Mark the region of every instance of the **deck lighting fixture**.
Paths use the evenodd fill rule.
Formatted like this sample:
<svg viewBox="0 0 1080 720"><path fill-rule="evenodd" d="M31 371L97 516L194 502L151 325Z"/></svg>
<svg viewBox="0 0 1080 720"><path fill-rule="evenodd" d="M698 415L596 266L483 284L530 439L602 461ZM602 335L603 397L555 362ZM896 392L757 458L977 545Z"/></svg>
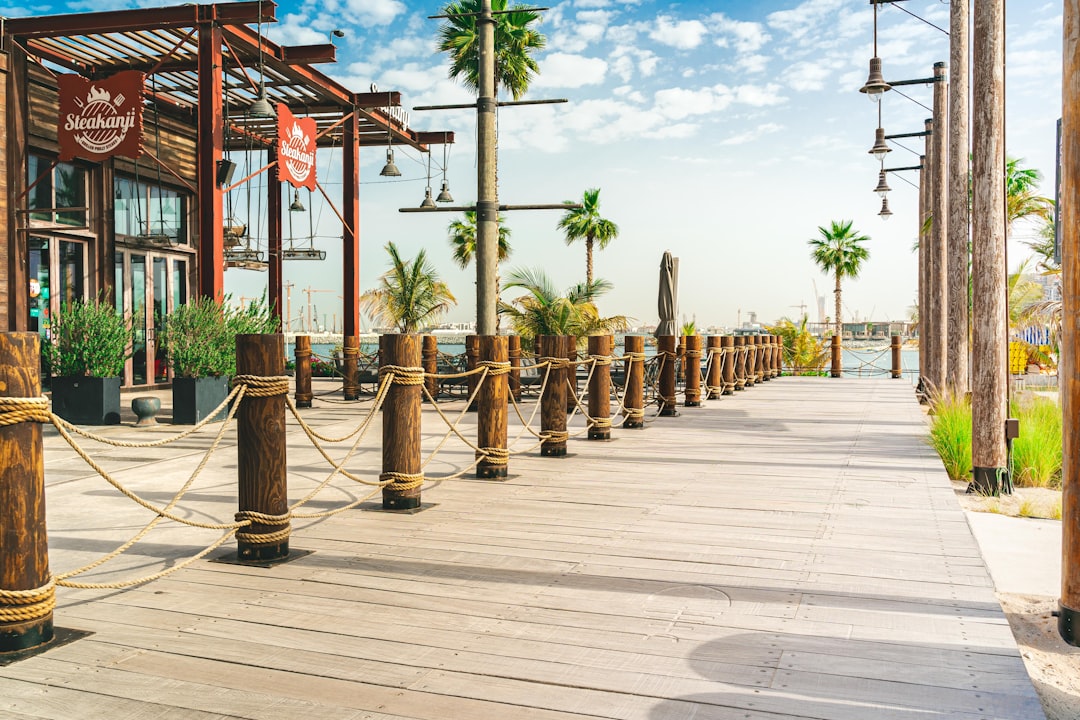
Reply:
<svg viewBox="0 0 1080 720"><path fill-rule="evenodd" d="M388 135L388 144L386 156L386 163L379 174L384 177L400 177L401 173L394 162L394 155L392 145L392 136L390 128L388 123L387 127Z"/></svg>
<svg viewBox="0 0 1080 720"><path fill-rule="evenodd" d="M260 0L258 9L259 17L257 26L258 50L258 62L260 81L256 98L248 110L249 115L253 117L264 118L276 117L276 113L267 96L265 81L265 68L263 58L262 34L261 30L262 22L262 4Z"/></svg>
<svg viewBox="0 0 1080 720"><path fill-rule="evenodd" d="M875 132L875 140L874 144L868 153L874 156L876 160L883 162L887 154L892 151L885 139L884 128L878 127Z"/></svg>
<svg viewBox="0 0 1080 720"><path fill-rule="evenodd" d="M449 191L448 181L446 176L448 160L448 148L444 138L443 148L442 181L441 190L435 201L442 203L449 203L453 202L453 198Z"/></svg>
<svg viewBox="0 0 1080 720"><path fill-rule="evenodd" d="M436 205L432 197L431 180L431 154L429 149L427 163L427 185L425 191L425 196L423 201L419 207L427 209L435 208Z"/></svg>
<svg viewBox="0 0 1080 720"><path fill-rule="evenodd" d="M887 221L891 217L893 213L889 208L887 196L882 196L882 205L881 209L878 214L883 220Z"/></svg>
<svg viewBox="0 0 1080 720"><path fill-rule="evenodd" d="M860 87L860 92L866 94L869 99L875 102L879 102L885 92L891 89L891 85L884 80L882 73L882 60L878 57L872 57L870 60L870 67L867 81L861 89Z"/></svg>
<svg viewBox="0 0 1080 720"><path fill-rule="evenodd" d="M879 179L877 187L873 190L881 197L886 199L887 193L892 189L887 185L886 173L883 168L879 173Z"/></svg>
<svg viewBox="0 0 1080 720"><path fill-rule="evenodd" d="M294 197L292 202L289 207L289 212L304 212L306 209L301 201L298 190L294 190Z"/></svg>

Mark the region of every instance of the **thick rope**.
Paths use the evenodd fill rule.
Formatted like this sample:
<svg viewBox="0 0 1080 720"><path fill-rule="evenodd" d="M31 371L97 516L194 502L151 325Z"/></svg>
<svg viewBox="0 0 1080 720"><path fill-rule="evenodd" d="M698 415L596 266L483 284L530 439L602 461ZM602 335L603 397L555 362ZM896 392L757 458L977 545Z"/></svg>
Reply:
<svg viewBox="0 0 1080 720"><path fill-rule="evenodd" d="M288 395L289 387L289 376L261 376L244 374L233 377L232 382L233 387L245 385L245 395L249 397L272 397L280 395Z"/></svg>
<svg viewBox="0 0 1080 720"><path fill-rule="evenodd" d="M291 533L290 513L279 515L270 515L254 511L240 511L235 514L235 519L239 522L246 522L248 526L259 525L269 527L280 528L271 532L263 533L244 532L239 530L235 533L237 540L252 545L265 545L276 544L288 539Z"/></svg>
<svg viewBox="0 0 1080 720"><path fill-rule="evenodd" d="M420 487L423 485L425 477L423 473L412 474L387 471L380 474L380 481L387 482L383 489L401 492L412 490Z"/></svg>
<svg viewBox="0 0 1080 720"><path fill-rule="evenodd" d="M26 590L0 590L0 621L5 623L24 622L38 619L49 615L55 607L55 579L50 577L46 584L37 588Z"/></svg>
<svg viewBox="0 0 1080 720"><path fill-rule="evenodd" d="M511 370L511 364L507 361L496 361L484 360L477 363L477 368L484 368L488 370L488 376L492 377L509 374Z"/></svg>
<svg viewBox="0 0 1080 720"><path fill-rule="evenodd" d="M479 455L478 460L489 465L508 465L510 453L508 449L493 447L482 447L478 452Z"/></svg>
<svg viewBox="0 0 1080 720"><path fill-rule="evenodd" d="M384 365L379 368L379 376L391 375L393 384L401 386L410 386L423 385L426 381L423 367L415 367L391 365Z"/></svg>
<svg viewBox="0 0 1080 720"><path fill-rule="evenodd" d="M8 426L26 422L46 423L50 421L50 400L43 396L34 398L0 398L0 426Z"/></svg>

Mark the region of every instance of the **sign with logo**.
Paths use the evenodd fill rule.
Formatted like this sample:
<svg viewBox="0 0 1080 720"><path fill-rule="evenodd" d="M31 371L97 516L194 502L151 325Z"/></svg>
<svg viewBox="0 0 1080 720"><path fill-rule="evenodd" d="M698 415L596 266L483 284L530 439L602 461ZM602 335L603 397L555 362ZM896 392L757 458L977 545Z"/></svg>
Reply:
<svg viewBox="0 0 1080 720"><path fill-rule="evenodd" d="M106 79L93 81L74 74L62 74L58 75L59 95L59 122L58 127L59 159L66 162L78 158L96 161L119 155L134 159L142 155L143 107L144 73L137 71L122 71Z"/></svg>
<svg viewBox="0 0 1080 720"><path fill-rule="evenodd" d="M289 183L295 187L305 187L311 190L316 190L316 169L315 165L317 128L314 118L296 118L285 104L277 104L278 130L278 157L279 179Z"/></svg>

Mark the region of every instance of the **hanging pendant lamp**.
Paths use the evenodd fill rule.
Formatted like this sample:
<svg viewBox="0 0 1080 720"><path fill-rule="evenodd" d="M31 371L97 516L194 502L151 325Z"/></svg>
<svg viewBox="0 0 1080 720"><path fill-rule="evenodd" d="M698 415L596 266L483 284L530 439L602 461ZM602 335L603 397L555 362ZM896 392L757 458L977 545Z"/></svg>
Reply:
<svg viewBox="0 0 1080 720"><path fill-rule="evenodd" d="M301 201L298 190L294 190L294 197L292 202L289 207L289 212L304 212L306 209Z"/></svg>
<svg viewBox="0 0 1080 720"><path fill-rule="evenodd" d="M888 200L886 196L883 196L882 206L880 211L878 214L882 219L887 221L893 214L888 205Z"/></svg>

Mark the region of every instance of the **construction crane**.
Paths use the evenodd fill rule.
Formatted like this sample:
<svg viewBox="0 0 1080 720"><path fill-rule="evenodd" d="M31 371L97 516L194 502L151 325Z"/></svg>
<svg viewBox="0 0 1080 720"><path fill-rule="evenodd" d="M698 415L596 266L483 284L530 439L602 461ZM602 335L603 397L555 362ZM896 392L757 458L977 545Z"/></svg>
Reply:
<svg viewBox="0 0 1080 720"><path fill-rule="evenodd" d="M807 305L804 300L799 303L801 304L791 305L788 307L796 307L800 309L800 313L799 318L800 321L806 315L806 311Z"/></svg>
<svg viewBox="0 0 1080 720"><path fill-rule="evenodd" d="M303 290L307 296L307 314L305 328L308 333L313 332L312 317L312 296L314 293L325 292L335 292L334 290L322 289L314 289L310 286L309 286ZM316 316L315 320L316 326L317 324L318 318Z"/></svg>

